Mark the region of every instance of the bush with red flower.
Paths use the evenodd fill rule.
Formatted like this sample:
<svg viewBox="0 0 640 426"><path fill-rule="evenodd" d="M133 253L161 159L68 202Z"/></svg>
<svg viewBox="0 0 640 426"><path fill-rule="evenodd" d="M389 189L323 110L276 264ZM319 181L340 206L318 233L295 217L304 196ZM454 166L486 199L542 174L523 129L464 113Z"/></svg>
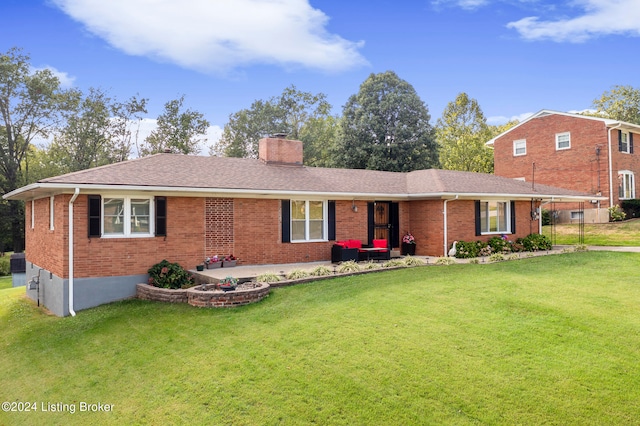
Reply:
<svg viewBox="0 0 640 426"><path fill-rule="evenodd" d="M188 272L177 263L171 263L166 260L162 260L162 261L154 265L148 270L149 278L149 284L157 287L173 289L188 288L195 285L195 281L193 275Z"/></svg>

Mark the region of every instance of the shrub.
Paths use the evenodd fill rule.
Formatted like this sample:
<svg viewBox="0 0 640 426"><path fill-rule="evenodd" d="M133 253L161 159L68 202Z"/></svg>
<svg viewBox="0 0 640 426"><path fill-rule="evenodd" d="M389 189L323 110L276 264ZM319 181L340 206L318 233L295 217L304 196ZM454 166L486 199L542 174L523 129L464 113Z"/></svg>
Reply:
<svg viewBox="0 0 640 426"><path fill-rule="evenodd" d="M545 235L539 234L531 234L526 237L518 240L516 242L523 245L525 251L551 250L552 246L550 240Z"/></svg>
<svg viewBox="0 0 640 426"><path fill-rule="evenodd" d="M454 264L456 263L454 259L449 257L441 257L437 259L435 263L437 265L449 265Z"/></svg>
<svg viewBox="0 0 640 426"><path fill-rule="evenodd" d="M410 256L406 256L403 261L406 266L421 266L425 265L425 263L422 259Z"/></svg>
<svg viewBox="0 0 640 426"><path fill-rule="evenodd" d="M471 258L478 257L478 253L480 248L479 245L480 241L472 242L458 241L456 247L456 253L455 257L460 258Z"/></svg>
<svg viewBox="0 0 640 426"><path fill-rule="evenodd" d="M352 261L346 261L341 263L338 268L338 272L342 273L357 272L361 270L360 266L354 261L350 260Z"/></svg>
<svg viewBox="0 0 640 426"><path fill-rule="evenodd" d="M383 268L402 267L406 266L405 262L403 260L399 259L393 259L386 261L382 266Z"/></svg>
<svg viewBox="0 0 640 426"><path fill-rule="evenodd" d="M505 258L504 254L500 253L494 253L488 257L490 262L495 262L504 261L505 259Z"/></svg>
<svg viewBox="0 0 640 426"><path fill-rule="evenodd" d="M610 216L610 222L623 221L626 217L626 213L617 205L608 208Z"/></svg>
<svg viewBox="0 0 640 426"><path fill-rule="evenodd" d="M149 278L149 284L162 288L176 289L192 287L195 283L193 275L188 272L177 263L171 263L166 260L162 260L162 261L154 265L148 270Z"/></svg>
<svg viewBox="0 0 640 426"><path fill-rule="evenodd" d="M367 262L362 265L362 269L367 270L381 269L382 265L378 263L370 261L371 262Z"/></svg>
<svg viewBox="0 0 640 426"><path fill-rule="evenodd" d="M542 209L541 216L542 222L542 226L546 226L551 224L551 213L548 211L550 210Z"/></svg>
<svg viewBox="0 0 640 426"><path fill-rule="evenodd" d="M621 201L620 207L625 212L625 218L628 217L635 218L640 217L640 199L633 199Z"/></svg>
<svg viewBox="0 0 640 426"><path fill-rule="evenodd" d="M10 274L10 264L7 260L7 262L0 260L0 276L5 276Z"/></svg>
<svg viewBox="0 0 640 426"><path fill-rule="evenodd" d="M286 275L286 279L292 280L306 278L310 275L309 272L302 270L294 270L290 272Z"/></svg>
<svg viewBox="0 0 640 426"><path fill-rule="evenodd" d="M268 272L257 276L255 281L262 283L268 283L277 282L281 281L281 277L278 275L272 272Z"/></svg>
<svg viewBox="0 0 640 426"><path fill-rule="evenodd" d="M332 273L331 269L329 267L322 265L320 265L313 269L310 273L310 275L315 276L324 276L331 275Z"/></svg>
<svg viewBox="0 0 640 426"><path fill-rule="evenodd" d="M496 253L507 252L511 252L510 242L505 236L501 237L495 236L490 238L488 242L488 246L492 247L492 252Z"/></svg>

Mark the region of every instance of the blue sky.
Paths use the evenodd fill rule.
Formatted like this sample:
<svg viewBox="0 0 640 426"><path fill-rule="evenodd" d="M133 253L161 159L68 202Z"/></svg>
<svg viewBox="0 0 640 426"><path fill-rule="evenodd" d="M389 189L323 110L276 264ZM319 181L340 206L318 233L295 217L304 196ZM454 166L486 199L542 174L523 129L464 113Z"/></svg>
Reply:
<svg viewBox="0 0 640 426"><path fill-rule="evenodd" d="M369 74L392 70L411 84L428 107L434 125L445 107L461 91L476 99L492 125L544 109L571 111L588 109L594 99L617 84L640 87L639 59L640 35L640 0L446 0L400 1L268 0L3 0L0 6L0 53L16 45L30 55L33 67L54 69L68 87L100 87L122 101L136 94L150 99L149 119L157 117L166 102L185 94L188 107L202 112L212 125L211 139L227 121L230 113L249 107L254 100L279 95L285 87L293 84L300 90L326 94L337 115Z"/></svg>

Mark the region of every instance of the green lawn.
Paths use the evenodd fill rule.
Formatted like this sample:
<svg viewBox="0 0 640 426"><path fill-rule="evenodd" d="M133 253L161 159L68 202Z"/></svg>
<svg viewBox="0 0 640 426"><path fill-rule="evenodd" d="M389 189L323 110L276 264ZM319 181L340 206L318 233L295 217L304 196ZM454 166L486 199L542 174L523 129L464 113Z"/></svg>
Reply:
<svg viewBox="0 0 640 426"><path fill-rule="evenodd" d="M628 221L598 224L584 224L584 242L586 245L607 246L640 246L640 219L633 219ZM563 245L572 245L578 243L579 233L579 228L577 224L565 224L561 225L556 225L555 240L554 244ZM543 226L543 234L551 237L551 226Z"/></svg>
<svg viewBox="0 0 640 426"><path fill-rule="evenodd" d="M24 298L24 288L0 290L0 401L37 402L37 412L0 413L0 424L68 424L391 425L430 424L566 425L637 424L640 411L640 375L637 368L640 351L640 253L576 252L490 264L431 266L354 276L278 289L259 304L228 310L211 310L133 300L82 311L74 318L58 318L46 314ZM42 403L62 403L79 408L81 403L113 404L113 413L42 412Z"/></svg>
<svg viewBox="0 0 640 426"><path fill-rule="evenodd" d="M11 275L7 275L9 276L0 276L0 290L5 289L11 288L12 286L12 279Z"/></svg>

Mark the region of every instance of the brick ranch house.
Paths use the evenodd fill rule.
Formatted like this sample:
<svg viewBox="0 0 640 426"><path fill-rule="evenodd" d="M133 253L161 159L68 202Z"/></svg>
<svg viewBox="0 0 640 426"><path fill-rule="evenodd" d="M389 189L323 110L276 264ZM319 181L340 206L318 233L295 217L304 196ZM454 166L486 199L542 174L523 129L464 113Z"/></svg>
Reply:
<svg viewBox="0 0 640 426"><path fill-rule="evenodd" d="M546 184L591 194L594 198L585 204L583 220L592 223L609 222L608 207L619 205L622 200L636 199L636 175L640 174L640 155L634 151L634 139L639 140L635 134L640 134L640 126L620 121L576 114L542 110L486 143L494 148L494 175L522 179L535 185ZM569 222L581 219L576 203L556 206L560 222ZM604 196L605 200L599 200L597 196Z"/></svg>
<svg viewBox="0 0 640 426"><path fill-rule="evenodd" d="M302 142L276 138L260 140L259 159L249 159L160 154L45 179L4 195L9 200L25 200L27 280L39 274L40 291L26 289L29 297L39 300L58 316L74 315L75 311L134 296L136 283L147 282L147 269L164 258L193 270L207 256L233 253L241 264L274 264L330 260L334 240L359 239L365 244L379 238L387 239L391 248L399 247L402 235L409 230L416 238L418 255L444 256L454 240L486 240L497 234L508 234L514 239L539 231L539 221L531 214L545 200L569 201L584 200L587 195L568 190L539 185L534 189L525 182L484 174L429 169L407 173L306 167L302 165Z"/></svg>

